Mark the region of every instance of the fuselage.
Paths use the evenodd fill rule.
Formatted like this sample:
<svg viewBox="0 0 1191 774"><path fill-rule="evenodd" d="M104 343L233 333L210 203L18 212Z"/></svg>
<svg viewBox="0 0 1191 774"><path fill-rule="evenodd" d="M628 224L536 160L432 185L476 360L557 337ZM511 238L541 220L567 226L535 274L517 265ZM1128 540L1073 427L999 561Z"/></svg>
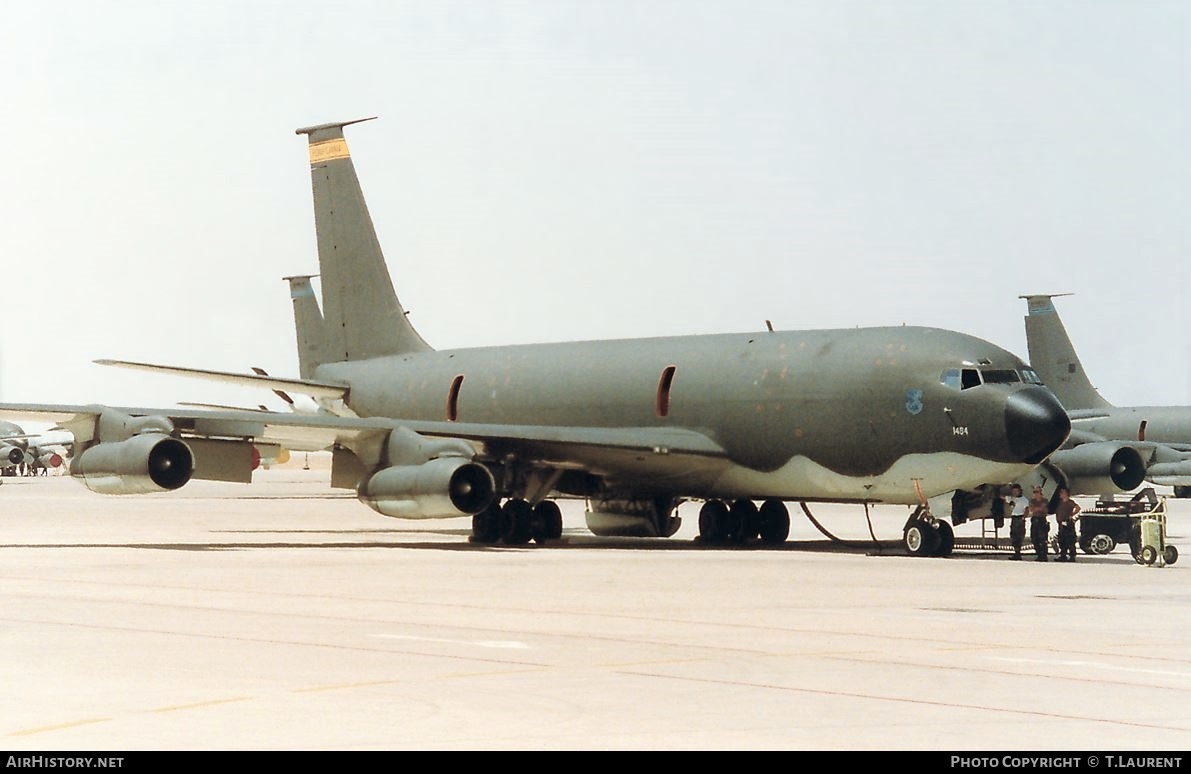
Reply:
<svg viewBox="0 0 1191 774"><path fill-rule="evenodd" d="M1073 430L1085 432L1111 440L1151 442L1184 446L1191 442L1191 406L1153 406L1149 407L1115 407L1071 412Z"/></svg>
<svg viewBox="0 0 1191 774"><path fill-rule="evenodd" d="M636 495L656 492L691 497L736 497L912 503L941 492L1008 480L1036 465L1065 440L1070 428L1066 414L1049 390L1022 379L1032 372L1018 357L986 341L951 331L916 326L752 333L542 344L415 353L320 366L317 377L351 385L348 404L359 415L411 420L567 428L686 428L706 435L722 448L724 455L682 462L664 459L608 457L597 472L609 486Z"/></svg>

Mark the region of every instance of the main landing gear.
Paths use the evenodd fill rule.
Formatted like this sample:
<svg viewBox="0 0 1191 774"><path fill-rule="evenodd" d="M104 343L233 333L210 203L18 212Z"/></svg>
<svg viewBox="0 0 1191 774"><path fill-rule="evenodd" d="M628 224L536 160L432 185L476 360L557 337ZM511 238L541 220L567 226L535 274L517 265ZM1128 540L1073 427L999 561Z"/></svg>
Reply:
<svg viewBox="0 0 1191 774"><path fill-rule="evenodd" d="M704 503L699 512L699 541L716 545L741 544L757 539L765 545L779 545L787 539L790 529L789 513L784 503L776 500L767 500L758 508L752 500L739 499L730 504L720 500L711 500Z"/></svg>
<svg viewBox="0 0 1191 774"><path fill-rule="evenodd" d="M472 517L472 534L469 540L474 543L491 544L502 542L508 545L527 545L531 540L539 544L562 537L562 515L559 506L553 501L545 500L534 506L524 499L514 498L506 501L502 507L496 500L486 509Z"/></svg>
<svg viewBox="0 0 1191 774"><path fill-rule="evenodd" d="M909 556L936 556L943 557L951 555L954 549L954 533L950 524L933 516L925 505L919 505L910 516L903 529L903 543Z"/></svg>

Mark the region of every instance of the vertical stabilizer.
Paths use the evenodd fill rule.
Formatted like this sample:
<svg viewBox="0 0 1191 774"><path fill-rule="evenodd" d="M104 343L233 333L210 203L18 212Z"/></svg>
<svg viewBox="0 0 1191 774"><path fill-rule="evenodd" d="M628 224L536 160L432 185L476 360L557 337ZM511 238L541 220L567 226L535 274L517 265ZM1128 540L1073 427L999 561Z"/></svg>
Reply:
<svg viewBox="0 0 1191 774"><path fill-rule="evenodd" d="M311 282L312 275L284 277L289 284L293 307L300 376L304 379L313 379L316 367L325 362L331 362L336 358L326 351L326 338L323 318Z"/></svg>
<svg viewBox="0 0 1191 774"><path fill-rule="evenodd" d="M431 350L409 322L395 292L343 134L343 127L360 121L348 121L298 129L295 133L308 135L309 150L322 294L322 341L319 351L325 362L360 360L379 356Z"/></svg>
<svg viewBox="0 0 1191 774"><path fill-rule="evenodd" d="M1027 301L1028 311L1025 321L1027 344L1031 364L1043 381L1055 394L1067 410L1105 408L1113 406L1099 394L1085 373L1068 334L1054 306L1052 299L1063 294L1019 296Z"/></svg>

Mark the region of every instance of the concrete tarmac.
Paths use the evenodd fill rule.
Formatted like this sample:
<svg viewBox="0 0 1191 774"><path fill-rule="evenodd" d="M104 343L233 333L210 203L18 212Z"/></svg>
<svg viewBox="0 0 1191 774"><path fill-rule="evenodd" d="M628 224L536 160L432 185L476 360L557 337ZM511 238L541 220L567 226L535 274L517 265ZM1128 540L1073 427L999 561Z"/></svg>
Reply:
<svg viewBox="0 0 1191 774"><path fill-rule="evenodd" d="M1179 751L1191 749L1191 559L1162 568L1137 565L1125 547L1071 564L1009 561L1006 551L961 551L946 559L907 558L896 542L909 509L887 505L872 509L872 532L860 506L811 506L820 523L847 543L827 541L794 506L791 543L779 548L710 548L696 543L697 504L683 505L681 532L667 540L599 540L583 529L582 504L564 507L564 539L553 546L487 547L468 544L469 520L409 521L387 519L327 485L327 471L290 466L259 472L253 486L196 482L170 494L118 497L91 494L69 478L5 478L0 486L0 746L9 750L706 750ZM1170 543L1186 548L1191 503L1170 500ZM961 538L981 535L979 524L957 529Z"/></svg>

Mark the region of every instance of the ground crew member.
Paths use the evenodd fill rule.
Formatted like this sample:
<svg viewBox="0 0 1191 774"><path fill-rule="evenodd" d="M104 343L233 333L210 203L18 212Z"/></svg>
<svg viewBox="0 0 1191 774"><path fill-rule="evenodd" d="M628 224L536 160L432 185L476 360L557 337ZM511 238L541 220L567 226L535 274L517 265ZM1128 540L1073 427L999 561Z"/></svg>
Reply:
<svg viewBox="0 0 1191 774"><path fill-rule="evenodd" d="M1048 543L1050 527L1048 517L1048 503L1040 486L1035 486L1029 503L1030 523L1030 534L1036 554L1036 561L1048 562Z"/></svg>
<svg viewBox="0 0 1191 774"><path fill-rule="evenodd" d="M1056 561L1067 561L1074 562L1076 558L1076 546L1077 542L1076 525L1081 508L1071 497L1067 487L1059 488L1060 503L1057 508L1056 515L1058 526L1057 538L1059 547L1059 555Z"/></svg>
<svg viewBox="0 0 1191 774"><path fill-rule="evenodd" d="M1016 483L1011 486L1011 494L1005 497L1005 502L1010 512L1010 541L1014 552L1011 558L1015 560L1021 560L1021 550L1026 531L1025 524L1029 501L1023 494L1022 487Z"/></svg>

